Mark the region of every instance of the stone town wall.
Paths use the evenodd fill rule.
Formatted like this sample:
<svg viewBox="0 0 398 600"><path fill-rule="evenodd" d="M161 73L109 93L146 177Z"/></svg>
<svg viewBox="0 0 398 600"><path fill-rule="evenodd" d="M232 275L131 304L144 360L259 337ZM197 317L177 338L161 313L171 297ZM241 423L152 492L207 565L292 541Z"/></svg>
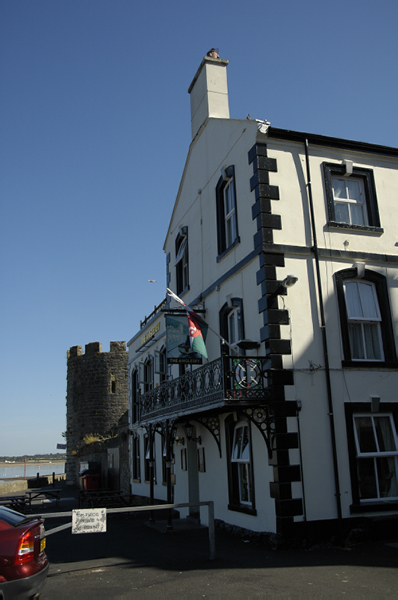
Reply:
<svg viewBox="0 0 398 600"><path fill-rule="evenodd" d="M128 444L127 437L123 442L119 423L123 416L127 415L128 405L128 354L126 350L126 342L110 342L110 352L102 352L101 345L98 341L86 345L84 355L81 346L74 346L68 351L67 368L67 441L66 472L67 483L71 485L79 483L79 463L88 459L84 456L92 454L87 448L83 451L85 445L84 438L91 433L94 438L105 440L102 445L102 449L98 454L98 461L102 463L101 455L110 439L115 439L119 438L118 442Z"/></svg>

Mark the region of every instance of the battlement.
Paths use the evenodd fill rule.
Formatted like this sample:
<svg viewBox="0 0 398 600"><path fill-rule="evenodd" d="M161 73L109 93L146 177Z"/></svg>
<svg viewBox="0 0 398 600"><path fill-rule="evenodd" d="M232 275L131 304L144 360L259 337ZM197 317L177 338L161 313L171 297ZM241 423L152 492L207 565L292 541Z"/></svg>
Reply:
<svg viewBox="0 0 398 600"><path fill-rule="evenodd" d="M85 353L83 354L82 350L82 346L77 345L70 348L68 352L68 358L72 358L81 356L86 355L92 355L102 353L102 344L99 342L93 342L85 345ZM126 352L126 341L110 341L110 353Z"/></svg>
<svg viewBox="0 0 398 600"><path fill-rule="evenodd" d="M67 481L74 484L78 483L79 464L82 457L81 453L86 447L85 437L89 434L95 434L101 438L113 440L119 429L120 420L128 411L128 354L125 341L112 341L110 345L110 352L103 352L101 342L93 342L83 346L73 346L68 350L67 376ZM104 456L106 464L106 446L99 453Z"/></svg>

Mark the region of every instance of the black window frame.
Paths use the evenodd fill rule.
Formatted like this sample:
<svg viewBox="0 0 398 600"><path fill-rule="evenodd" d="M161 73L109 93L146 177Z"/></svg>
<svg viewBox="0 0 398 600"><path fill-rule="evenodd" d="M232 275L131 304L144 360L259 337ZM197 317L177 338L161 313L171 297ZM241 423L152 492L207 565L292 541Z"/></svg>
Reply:
<svg viewBox="0 0 398 600"><path fill-rule="evenodd" d="M225 169L216 186L216 202L217 224L217 237L218 249L217 262L221 259L240 242L238 226L238 218L237 203L236 186L235 169L233 165L231 165ZM233 185L235 208L235 238L229 246L226 245L226 227L224 203L224 191L228 184Z"/></svg>
<svg viewBox="0 0 398 600"><path fill-rule="evenodd" d="M132 439L132 455L133 453L132 462L132 478L134 482L141 482L141 460L140 435L134 432Z"/></svg>
<svg viewBox="0 0 398 600"><path fill-rule="evenodd" d="M167 351L166 346L162 346L160 350L155 351L155 374L159 375L159 383L162 384L168 380L168 370L167 355Z"/></svg>
<svg viewBox="0 0 398 600"><path fill-rule="evenodd" d="M231 414L224 420L225 430L226 450L228 473L228 490L229 498L228 509L234 511L248 514L256 516L257 514L255 499L254 471L253 466L252 430L250 420L244 415L235 415ZM236 425L242 422L246 422L248 426L250 451L250 463L249 470L251 494L252 501L250 505L240 503L239 488L239 484L238 463L231 461L233 449L234 433Z"/></svg>
<svg viewBox="0 0 398 600"><path fill-rule="evenodd" d="M130 382L131 404L131 411L132 423L138 422L139 418L139 373L137 368L135 368L131 371L130 378Z"/></svg>
<svg viewBox="0 0 398 600"><path fill-rule="evenodd" d="M219 324L220 334L222 338L228 342L230 342L229 337L228 319L229 315L233 310L237 309L238 318L241 318L242 339L245 339L245 327L244 323L243 302L242 298L234 297L230 301L225 303L220 310L219 315ZM244 351L239 349L239 354L245 355Z"/></svg>
<svg viewBox="0 0 398 600"><path fill-rule="evenodd" d="M365 269L363 277L358 278L358 271L355 267L340 271L334 274L335 279L340 318L342 343L344 358L342 362L342 367L371 368L398 368L396 353L395 339L390 306L387 282L386 278L382 275L369 269ZM384 361L358 360L352 359L351 352L348 329L348 321L347 310L344 292L344 281L353 279L358 279L359 281L370 282L374 284L378 301L381 318L380 326L384 356Z"/></svg>
<svg viewBox="0 0 398 600"><path fill-rule="evenodd" d="M180 230L176 238L175 243L175 255L176 259L175 263L176 285L176 293L179 295L183 295L189 288L189 262L188 239L188 227L184 225ZM177 261L180 246L186 239L186 244L183 256ZM184 281L184 255L186 258L186 281Z"/></svg>
<svg viewBox="0 0 398 600"><path fill-rule="evenodd" d="M372 412L370 402L351 402L344 405L345 409L346 427L347 433L348 451L352 497L352 503L350 507L351 514L359 513L398 510L398 500L389 501L385 498L373 501L365 501L360 499L358 475L357 472L357 452L355 440L354 425L354 415L365 414L374 415L385 413L392 414L396 429L398 432L398 403L382 402L381 401L377 412Z"/></svg>
<svg viewBox="0 0 398 600"><path fill-rule="evenodd" d="M151 436L147 434L144 434L144 483L150 484L150 457L146 455L150 454L150 450L149 445ZM152 437L153 453L153 481L155 485L157 483L156 474L156 448L155 437L153 433Z"/></svg>
<svg viewBox="0 0 398 600"><path fill-rule="evenodd" d="M345 229L349 229L355 231L381 233L384 231L380 223L380 219L373 170L360 167L353 167L352 175L346 175L346 166L343 164L329 163L324 162L322 165L323 169L328 213L328 226L332 228ZM366 205L368 221L368 225L362 225L350 224L336 221L333 191L332 177L338 177L345 176L363 180L366 199Z"/></svg>

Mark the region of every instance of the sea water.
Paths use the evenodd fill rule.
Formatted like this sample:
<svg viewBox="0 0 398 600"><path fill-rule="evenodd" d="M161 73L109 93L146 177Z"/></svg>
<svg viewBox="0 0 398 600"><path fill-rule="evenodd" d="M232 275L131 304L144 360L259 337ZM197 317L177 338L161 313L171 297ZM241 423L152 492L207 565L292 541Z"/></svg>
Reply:
<svg viewBox="0 0 398 600"><path fill-rule="evenodd" d="M50 463L52 462L44 463L45 462L39 464L35 463L34 464L26 463L26 474L25 471L25 466L22 464L15 465L11 464L7 466L2 465L0 468L0 479L11 479L15 478L20 479L24 478L24 473L27 478L34 477L39 473L40 476L52 475L53 472L57 475L65 473L65 463Z"/></svg>

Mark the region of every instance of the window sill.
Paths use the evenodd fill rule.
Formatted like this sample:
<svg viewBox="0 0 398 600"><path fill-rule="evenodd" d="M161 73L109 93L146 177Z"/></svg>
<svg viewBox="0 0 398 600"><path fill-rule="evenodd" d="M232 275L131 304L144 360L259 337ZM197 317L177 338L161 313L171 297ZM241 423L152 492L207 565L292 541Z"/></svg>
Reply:
<svg viewBox="0 0 398 600"><path fill-rule="evenodd" d="M342 360L342 368L362 369L364 370L373 369L377 370L378 369L382 370L387 369L391 369L396 370L398 367L398 362L378 361L364 361L346 360Z"/></svg>
<svg viewBox="0 0 398 600"><path fill-rule="evenodd" d="M141 483L141 479L132 479L132 483Z"/></svg>
<svg viewBox="0 0 398 600"><path fill-rule="evenodd" d="M333 229L342 229L346 231L349 230L353 232L367 233L380 235L384 233L384 229L380 227L372 226L365 226L343 223L333 221L329 221L328 226Z"/></svg>
<svg viewBox="0 0 398 600"><path fill-rule="evenodd" d="M377 512L398 511L398 500L391 501L385 500L381 500L377 502L373 502L358 504L352 504L350 507L350 513L353 514L368 512L371 513Z"/></svg>
<svg viewBox="0 0 398 600"><path fill-rule="evenodd" d="M240 237L238 236L230 246L218 255L216 259L217 261L218 262L222 260L228 253L240 243Z"/></svg>
<svg viewBox="0 0 398 600"><path fill-rule="evenodd" d="M229 504L228 506L228 510L248 514L253 516L257 516L257 512L256 509L243 505L233 505Z"/></svg>
<svg viewBox="0 0 398 600"><path fill-rule="evenodd" d="M178 291L178 289L176 293L180 297L184 295L190 290L190 286L188 284L182 291Z"/></svg>

